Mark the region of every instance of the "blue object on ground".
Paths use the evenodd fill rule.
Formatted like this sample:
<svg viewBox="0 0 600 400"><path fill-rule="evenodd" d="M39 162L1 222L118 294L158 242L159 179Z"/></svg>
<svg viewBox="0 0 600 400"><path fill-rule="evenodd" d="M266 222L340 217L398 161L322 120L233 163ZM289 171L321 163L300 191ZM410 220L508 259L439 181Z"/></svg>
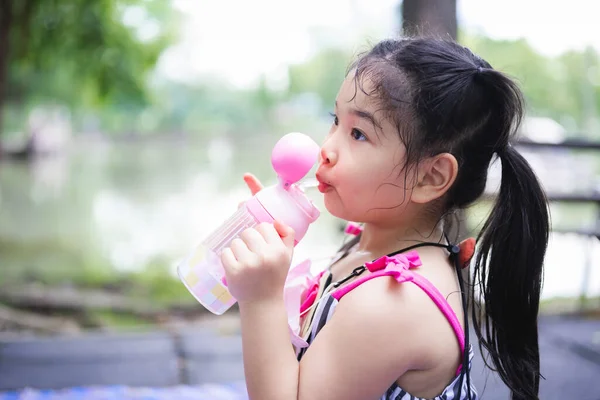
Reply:
<svg viewBox="0 0 600 400"><path fill-rule="evenodd" d="M196 386L177 386L162 388L115 386L80 387L58 390L43 390L25 389L18 391L0 393L0 400L248 400L244 382L226 384L208 384Z"/></svg>

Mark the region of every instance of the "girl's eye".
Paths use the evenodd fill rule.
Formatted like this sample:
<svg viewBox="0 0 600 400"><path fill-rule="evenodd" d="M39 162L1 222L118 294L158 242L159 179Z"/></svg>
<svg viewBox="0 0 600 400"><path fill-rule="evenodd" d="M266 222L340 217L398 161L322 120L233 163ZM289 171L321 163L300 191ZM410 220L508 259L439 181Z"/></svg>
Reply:
<svg viewBox="0 0 600 400"><path fill-rule="evenodd" d="M330 112L329 115L330 113L330 115L333 119L333 123L336 127L339 123L339 122L338 118L336 114Z"/></svg>
<svg viewBox="0 0 600 400"><path fill-rule="evenodd" d="M355 140L360 141L366 141L367 139L367 138L362 132L357 129L352 129L351 134L351 135Z"/></svg>
<svg viewBox="0 0 600 400"><path fill-rule="evenodd" d="M355 128L353 128L350 134L354 140L360 141L364 141L368 140L366 136L359 130ZM329 112L330 115L333 119L333 124L336 126L340 125L339 124L339 120L337 115L333 113Z"/></svg>

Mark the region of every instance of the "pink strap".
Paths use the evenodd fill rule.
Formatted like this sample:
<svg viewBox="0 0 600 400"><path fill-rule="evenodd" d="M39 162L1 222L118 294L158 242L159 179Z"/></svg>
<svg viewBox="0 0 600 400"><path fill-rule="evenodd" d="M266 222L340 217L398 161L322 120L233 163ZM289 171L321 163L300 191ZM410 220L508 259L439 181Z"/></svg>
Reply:
<svg viewBox="0 0 600 400"><path fill-rule="evenodd" d="M332 293L332 297L339 301L346 294L363 283L375 278L385 276L392 276L400 283L410 281L419 287L430 297L447 319L456 334L462 354L465 347L465 337L464 332L456 315L451 307L439 290L428 280L424 277L409 270L423 265L416 251L412 251L407 253L398 255L391 257L385 256L365 265L371 273L363 277L356 280ZM456 373L460 374L461 365Z"/></svg>
<svg viewBox="0 0 600 400"><path fill-rule="evenodd" d="M465 337L464 332L456 315L447 301L441 293L431 282L421 275L408 271L413 276L412 283L420 287L430 297L447 319L455 333L459 342L460 349L462 354L465 348ZM462 362L457 371L457 375L461 372Z"/></svg>

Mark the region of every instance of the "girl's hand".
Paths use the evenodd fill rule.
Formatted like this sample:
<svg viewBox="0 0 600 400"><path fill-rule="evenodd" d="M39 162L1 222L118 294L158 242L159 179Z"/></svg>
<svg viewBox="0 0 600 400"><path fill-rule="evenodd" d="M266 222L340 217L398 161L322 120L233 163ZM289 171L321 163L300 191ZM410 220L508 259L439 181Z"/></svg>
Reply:
<svg viewBox="0 0 600 400"><path fill-rule="evenodd" d="M228 289L240 304L282 298L284 285L291 262L294 245L294 233L293 229L276 220L274 224L262 223L254 228L247 229L237 238L232 241L230 246L222 251L221 259L225 272Z"/></svg>

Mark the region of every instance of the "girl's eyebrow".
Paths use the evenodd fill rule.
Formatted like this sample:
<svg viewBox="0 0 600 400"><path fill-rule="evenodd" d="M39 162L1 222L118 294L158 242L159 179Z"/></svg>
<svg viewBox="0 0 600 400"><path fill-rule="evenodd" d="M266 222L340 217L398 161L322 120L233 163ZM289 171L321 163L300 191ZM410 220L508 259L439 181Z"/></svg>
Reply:
<svg viewBox="0 0 600 400"><path fill-rule="evenodd" d="M352 114L358 117L358 118L365 119L369 121L376 127L380 129L382 129L381 125L380 125L372 114L366 111L352 108L350 108L349 111ZM336 100L335 105L337 108L337 102Z"/></svg>

